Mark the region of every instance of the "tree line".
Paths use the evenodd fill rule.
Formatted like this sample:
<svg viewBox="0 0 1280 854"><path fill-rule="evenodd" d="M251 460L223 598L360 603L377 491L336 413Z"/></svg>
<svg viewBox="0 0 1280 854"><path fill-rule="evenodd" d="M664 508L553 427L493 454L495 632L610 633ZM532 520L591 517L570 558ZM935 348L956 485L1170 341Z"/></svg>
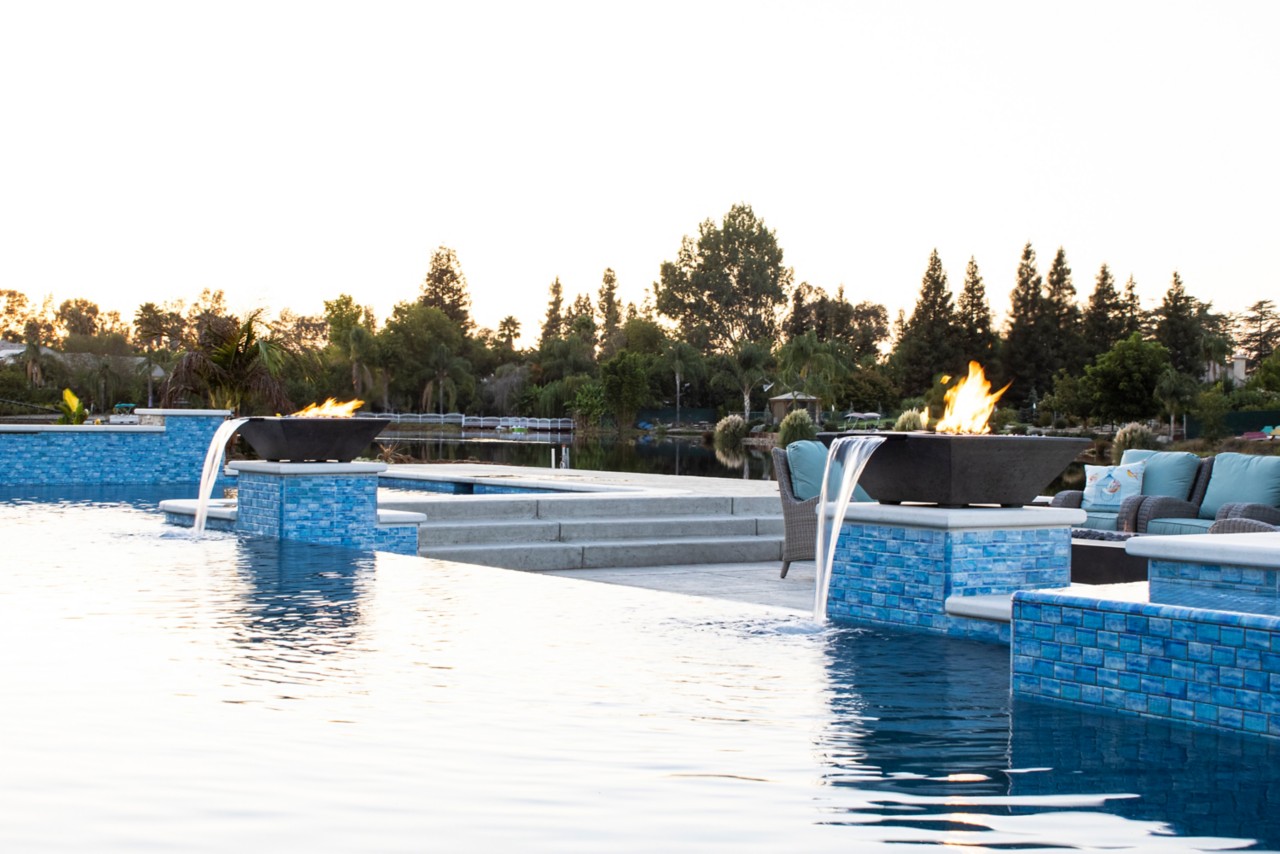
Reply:
<svg viewBox="0 0 1280 854"><path fill-rule="evenodd" d="M890 321L885 305L795 280L776 236L747 204L739 204L684 238L639 305L620 301L615 272L606 268L596 291L568 297L559 279L552 281L536 344L520 350L521 322L508 315L493 329L476 327L464 269L455 251L442 245L434 252L419 290L381 320L352 293L325 299L323 315L231 313L221 292L205 290L195 301L145 302L128 321L82 298L36 305L18 290L0 290L0 338L9 343L9 359L0 369L0 406L52 401L66 385L101 412L122 398L155 404L226 407L245 415L282 411L327 397L364 399L373 410L574 417L584 426L630 426L642 407L678 405L741 413L749 420L769 395L792 391L821 397L828 409L889 412L910 406L938 406L946 377L962 375L968 360L980 361L997 384L1011 384L1003 402L1029 419L1083 423L1280 406L1280 317L1272 300L1259 300L1239 315L1224 314L1190 294L1176 271L1158 308L1142 310L1132 276L1120 287L1107 263L1098 270L1088 299L1080 300L1065 251L1059 247L1043 278L1031 243L1026 244L1016 269L1006 321L995 324L978 262L970 257L958 295L954 295L936 249L928 257L914 309ZM1246 353L1250 380L1236 385L1226 367L1234 352Z"/></svg>

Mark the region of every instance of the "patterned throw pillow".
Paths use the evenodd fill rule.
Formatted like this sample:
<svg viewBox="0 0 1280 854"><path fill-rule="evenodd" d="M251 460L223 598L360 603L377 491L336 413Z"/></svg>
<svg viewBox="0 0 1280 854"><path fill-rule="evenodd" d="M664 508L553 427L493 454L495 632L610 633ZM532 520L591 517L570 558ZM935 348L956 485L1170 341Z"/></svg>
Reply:
<svg viewBox="0 0 1280 854"><path fill-rule="evenodd" d="M1086 484L1083 495L1082 508L1086 510L1118 510L1124 499L1141 494L1145 462L1139 462L1113 466L1085 466Z"/></svg>

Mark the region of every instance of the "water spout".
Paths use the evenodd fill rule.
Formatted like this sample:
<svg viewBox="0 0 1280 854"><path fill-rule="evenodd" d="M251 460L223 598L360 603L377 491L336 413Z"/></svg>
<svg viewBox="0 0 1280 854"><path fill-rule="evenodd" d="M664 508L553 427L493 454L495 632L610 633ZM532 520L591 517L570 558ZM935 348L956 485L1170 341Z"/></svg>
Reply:
<svg viewBox="0 0 1280 854"><path fill-rule="evenodd" d="M815 600L813 617L816 622L825 623L830 580L835 549L845 514L862 471L873 453L885 439L881 436L848 436L834 439L828 453L819 501L815 550ZM829 497L835 501L829 512ZM839 481L833 488L833 480ZM828 535L828 524L832 527Z"/></svg>
<svg viewBox="0 0 1280 854"><path fill-rule="evenodd" d="M193 533L198 536L204 532L213 488L221 469L226 444L241 426L247 422L249 418L238 418L223 422L218 428L210 442L203 464L197 504L193 525Z"/></svg>

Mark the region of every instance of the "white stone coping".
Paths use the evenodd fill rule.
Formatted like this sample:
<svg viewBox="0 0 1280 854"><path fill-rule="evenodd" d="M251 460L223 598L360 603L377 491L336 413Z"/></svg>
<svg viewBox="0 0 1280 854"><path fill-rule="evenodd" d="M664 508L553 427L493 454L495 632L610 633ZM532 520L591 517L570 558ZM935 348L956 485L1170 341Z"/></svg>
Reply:
<svg viewBox="0 0 1280 854"><path fill-rule="evenodd" d="M377 524L381 527L419 525L427 521L427 516L421 513L392 510L377 510ZM235 499L215 499L210 501L207 510L207 518L232 522L237 519L237 505ZM198 504L197 499L172 499L159 502L160 512L184 516L195 516Z"/></svg>
<svg viewBox="0 0 1280 854"><path fill-rule="evenodd" d="M957 595L948 596L943 603L946 614L1000 622L1010 622L1012 615L1012 599L1014 594L987 594L967 596ZM1071 596L1087 599L1145 603L1149 601L1148 583L1144 581L1101 585L1073 584L1064 588L1037 589L1020 591L1029 594L1047 594Z"/></svg>
<svg viewBox="0 0 1280 854"><path fill-rule="evenodd" d="M207 518L233 522L236 518L237 512L235 499L214 499L209 502L207 510ZM158 506L161 512L184 516L195 516L198 503L198 499L170 499L161 501Z"/></svg>
<svg viewBox="0 0 1280 854"><path fill-rule="evenodd" d="M232 410L222 409L181 409L159 408L136 408L133 413L140 416L145 415L169 417L193 416L202 417L229 417L233 414Z"/></svg>
<svg viewBox="0 0 1280 854"><path fill-rule="evenodd" d="M323 475L346 475L375 474L386 470L388 465L378 462L325 462L303 463L240 460L229 462L228 467L238 473L266 474L280 476Z"/></svg>
<svg viewBox="0 0 1280 854"><path fill-rule="evenodd" d="M848 506L844 518L846 522L893 525L907 527L952 530L1023 529L1077 527L1087 519L1085 511L1071 508L1035 507L1004 508L995 506L987 507L945 508L931 505L896 505L860 502L853 502ZM828 518L834 516L834 502L828 502L826 509Z"/></svg>
<svg viewBox="0 0 1280 854"><path fill-rule="evenodd" d="M0 433L17 434L58 433L86 433L97 434L109 432L122 433L165 433L165 427L157 425L119 424L94 424L87 423L78 425L38 424L14 424L0 425Z"/></svg>
<svg viewBox="0 0 1280 854"><path fill-rule="evenodd" d="M406 511L378 509L377 514L379 526L419 525L427 521L427 514Z"/></svg>
<svg viewBox="0 0 1280 854"><path fill-rule="evenodd" d="M413 472L389 471L383 473L382 478L412 481L443 483L469 483L475 485L486 485L547 490L558 493L645 493L654 491L645 487L608 484L569 483L562 480L532 476L523 477L506 474L497 474L490 476L436 475ZM384 488L412 489L409 487L400 487L389 485Z"/></svg>
<svg viewBox="0 0 1280 854"><path fill-rule="evenodd" d="M1280 569L1280 532L1259 533L1160 535L1134 537L1127 540L1125 546L1128 553L1136 556L1173 562L1242 566Z"/></svg>

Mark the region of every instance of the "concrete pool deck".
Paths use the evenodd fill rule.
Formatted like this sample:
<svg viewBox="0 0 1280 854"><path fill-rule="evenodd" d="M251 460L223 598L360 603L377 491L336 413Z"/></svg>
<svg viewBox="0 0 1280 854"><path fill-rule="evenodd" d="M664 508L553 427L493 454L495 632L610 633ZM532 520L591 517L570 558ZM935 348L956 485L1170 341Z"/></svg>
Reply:
<svg viewBox="0 0 1280 854"><path fill-rule="evenodd" d="M750 560L718 563L666 563L645 566L539 570L540 574L575 578L769 606L811 613L814 599L814 562L794 562L786 579L779 578L781 560ZM769 505L780 517L781 509L776 481L603 471L506 466L469 463L392 465L388 476L418 475L445 480L466 480L474 478L586 490L573 498L588 501L601 491L627 491L631 497L707 498L711 502L727 498L774 502Z"/></svg>

